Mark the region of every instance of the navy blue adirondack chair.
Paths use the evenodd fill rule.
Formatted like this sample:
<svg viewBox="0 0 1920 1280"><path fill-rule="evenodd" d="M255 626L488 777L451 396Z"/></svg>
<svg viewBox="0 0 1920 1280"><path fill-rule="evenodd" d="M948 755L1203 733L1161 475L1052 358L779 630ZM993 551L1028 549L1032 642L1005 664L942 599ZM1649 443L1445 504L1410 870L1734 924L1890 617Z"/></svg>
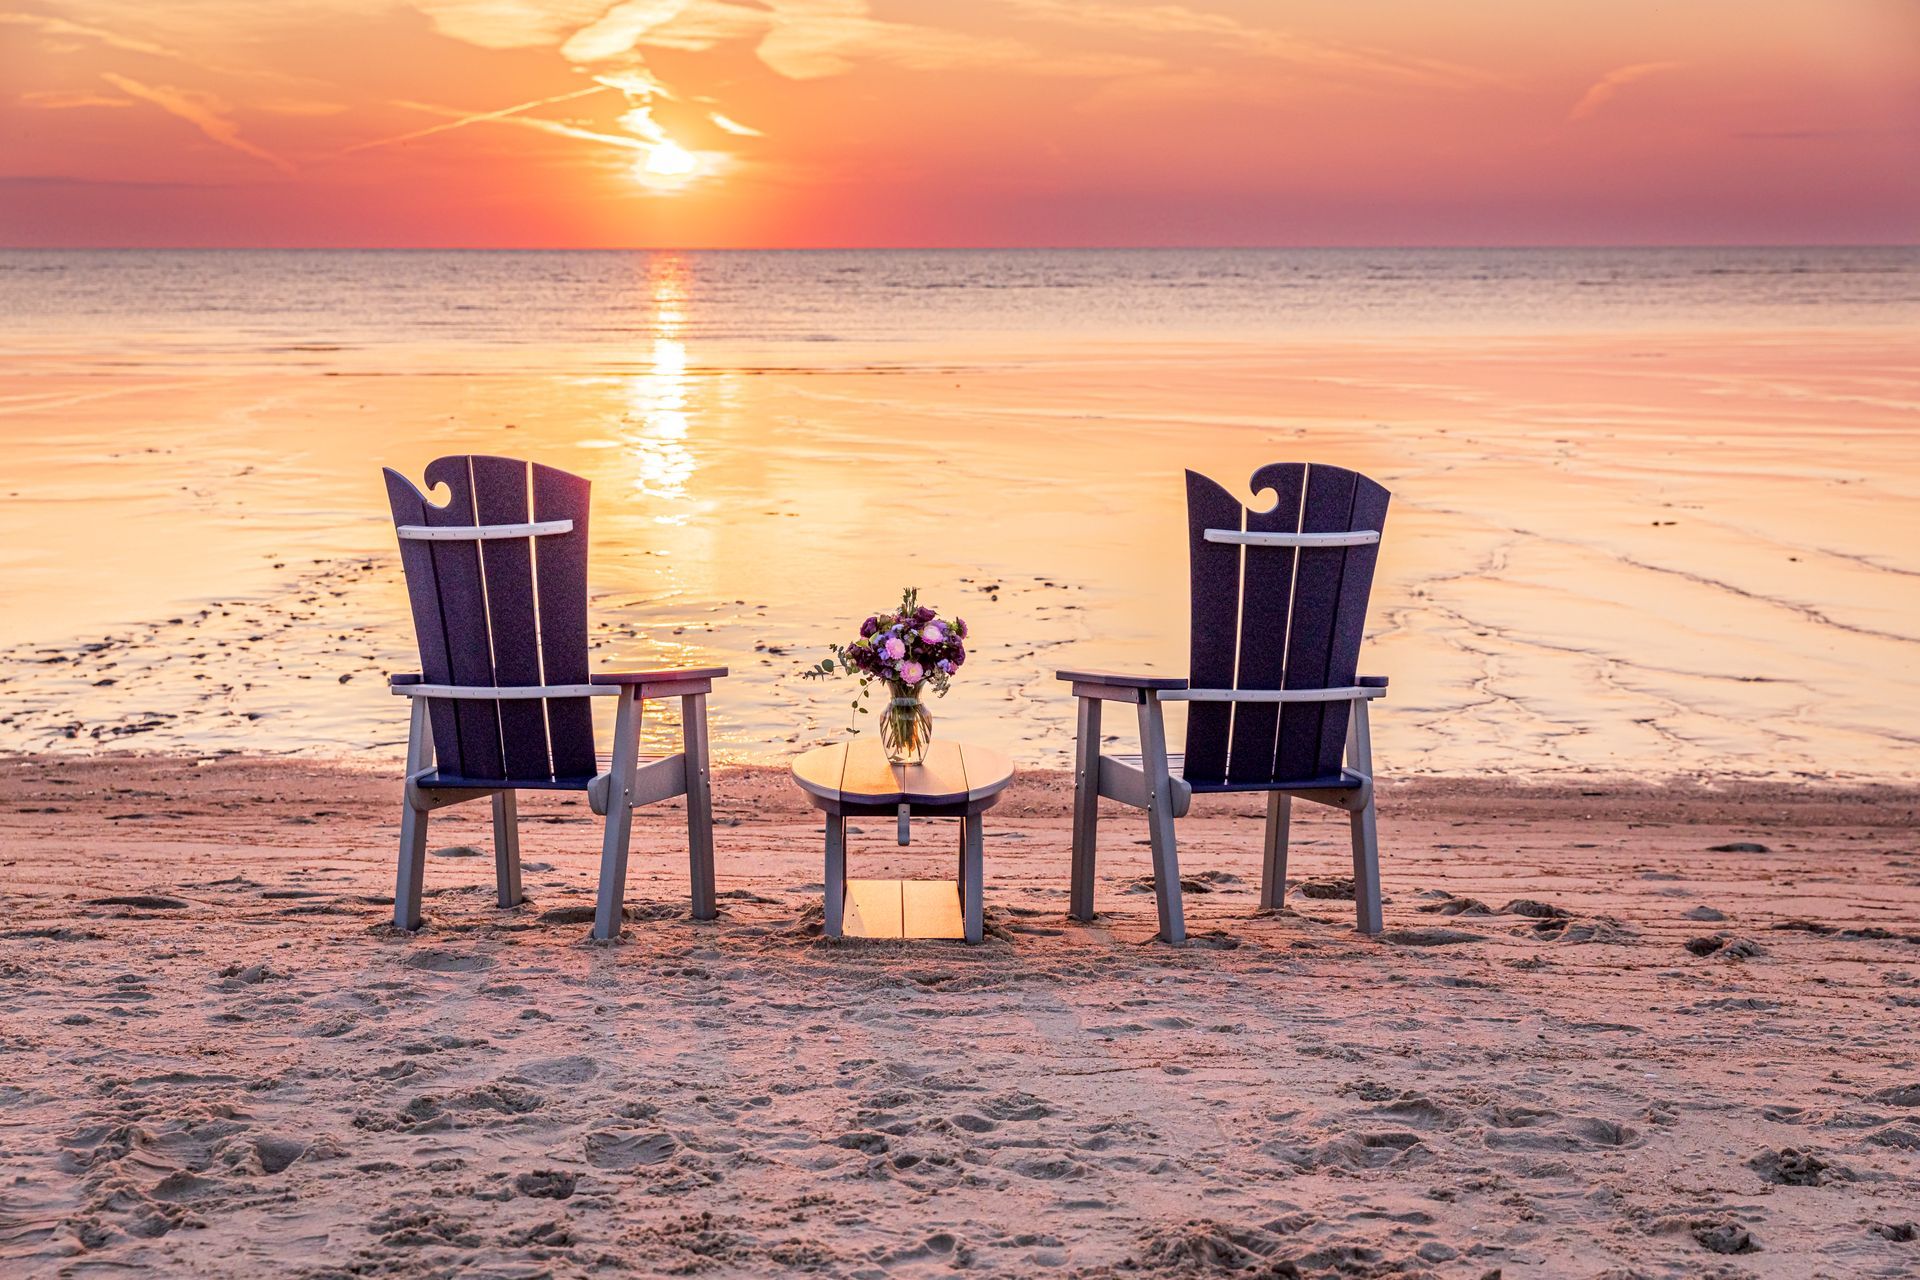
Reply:
<svg viewBox="0 0 1920 1280"><path fill-rule="evenodd" d="M430 489L445 484L452 494L445 506L435 505L405 476L384 470L422 663L420 673L390 677L392 692L413 699L393 922L403 931L419 928L428 813L446 805L491 796L499 905L507 908L522 901L515 794L521 790L583 791L605 824L594 938L612 938L620 932L633 808L685 794L694 918L716 915L706 705L713 680L727 675L725 667L589 674L587 631L589 481L549 467L509 458L461 455L436 459L424 471ZM643 702L675 697L683 702L684 752L643 763L638 753ZM610 768L599 770L588 697L618 698Z"/></svg>
<svg viewBox="0 0 1920 1280"><path fill-rule="evenodd" d="M1188 679L1091 671L1060 671L1079 701L1070 917L1092 919L1098 801L1102 796L1147 811L1161 939L1179 943L1186 936L1173 820L1186 814L1194 793L1251 791L1269 793L1260 906L1278 908L1284 899L1290 805L1295 796L1349 812L1358 928L1369 935L1382 929L1368 703L1386 693L1387 678L1356 675L1370 588L1390 494L1356 472L1319 464L1278 463L1253 474L1250 490L1278 495L1272 509L1256 512L1206 476L1186 472L1191 558L1190 670ZM1142 753L1136 760L1100 754L1102 704L1108 701L1136 704ZM1162 703L1190 703L1184 756L1168 756Z"/></svg>

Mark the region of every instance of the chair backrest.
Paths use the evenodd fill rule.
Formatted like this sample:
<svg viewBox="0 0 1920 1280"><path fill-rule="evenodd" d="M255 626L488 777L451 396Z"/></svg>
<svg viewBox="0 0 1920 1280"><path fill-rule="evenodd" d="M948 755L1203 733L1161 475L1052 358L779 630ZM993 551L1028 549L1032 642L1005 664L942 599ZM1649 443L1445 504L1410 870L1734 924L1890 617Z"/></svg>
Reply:
<svg viewBox="0 0 1920 1280"><path fill-rule="evenodd" d="M425 683L457 686L532 687L588 683L587 590L590 484L584 479L549 467L509 458L462 454L434 460L424 471L429 490L443 484L452 492L445 506L434 505L410 480L389 468L384 472L403 563ZM472 779L533 781L592 777L597 771L589 700L583 697L506 700L430 698L429 708L439 770Z"/></svg>
<svg viewBox="0 0 1920 1280"><path fill-rule="evenodd" d="M1315 689L1353 686L1377 552L1390 494L1376 482L1349 470L1319 464L1275 463L1253 473L1251 491L1272 490L1278 498L1270 510L1251 511L1219 484L1192 471L1186 472L1191 553L1191 686L1196 689ZM1189 782L1245 785L1306 780L1338 774L1346 745L1348 703L1194 702L1190 703L1183 775ZM1372 538L1300 538L1296 535L1373 534ZM1259 533L1297 536L1260 540Z"/></svg>

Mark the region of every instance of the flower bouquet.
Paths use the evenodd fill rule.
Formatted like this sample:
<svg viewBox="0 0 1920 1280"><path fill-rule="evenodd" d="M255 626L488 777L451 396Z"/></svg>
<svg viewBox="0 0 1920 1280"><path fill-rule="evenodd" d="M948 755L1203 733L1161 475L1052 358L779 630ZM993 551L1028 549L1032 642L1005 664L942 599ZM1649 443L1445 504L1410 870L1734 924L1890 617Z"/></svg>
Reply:
<svg viewBox="0 0 1920 1280"><path fill-rule="evenodd" d="M831 645L832 655L802 673L806 679L850 674L859 678L860 692L852 704L856 716L869 713L864 704L876 681L888 688L889 701L881 720L881 739L890 763L922 763L932 738L932 716L921 701L928 688L944 697L955 672L965 663L967 626L963 619L943 620L933 608L918 604L917 588L905 589L898 609L869 616L861 625L859 637L847 645Z"/></svg>

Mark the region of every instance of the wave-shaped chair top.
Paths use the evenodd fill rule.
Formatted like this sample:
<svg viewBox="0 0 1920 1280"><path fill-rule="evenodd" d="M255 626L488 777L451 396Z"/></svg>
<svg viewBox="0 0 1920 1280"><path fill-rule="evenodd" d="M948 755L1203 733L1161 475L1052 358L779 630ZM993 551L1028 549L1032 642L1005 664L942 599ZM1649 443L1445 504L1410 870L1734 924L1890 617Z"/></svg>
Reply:
<svg viewBox="0 0 1920 1280"><path fill-rule="evenodd" d="M588 683L587 601L590 483L581 477L523 460L481 455L454 455L433 460L424 471L429 491L445 485L451 495L438 506L405 476L384 468L419 647L422 675L427 684L504 687L578 685ZM510 700L428 699L441 780L513 781L522 785L583 786L597 771L589 700L571 697Z"/></svg>
<svg viewBox="0 0 1920 1280"><path fill-rule="evenodd" d="M1358 472L1321 464L1279 463L1262 467L1251 476L1251 492L1277 495L1271 508L1252 511L1221 485L1190 470L1186 472L1191 554L1191 687L1198 689L1316 689L1353 685L1378 548L1377 538L1334 545L1278 546L1219 539L1221 533L1341 534L1383 530L1390 493ZM1341 786L1348 709L1345 703L1194 702L1190 704L1183 775L1196 791L1270 788L1276 783Z"/></svg>

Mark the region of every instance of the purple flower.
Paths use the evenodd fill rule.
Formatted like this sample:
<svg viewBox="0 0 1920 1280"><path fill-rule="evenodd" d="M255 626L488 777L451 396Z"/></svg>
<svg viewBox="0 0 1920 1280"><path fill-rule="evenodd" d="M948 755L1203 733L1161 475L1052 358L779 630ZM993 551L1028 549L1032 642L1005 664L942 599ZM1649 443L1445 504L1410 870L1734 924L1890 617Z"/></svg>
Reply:
<svg viewBox="0 0 1920 1280"><path fill-rule="evenodd" d="M955 618L954 631L957 636L962 639L966 638L968 634L968 629L967 624L963 618Z"/></svg>
<svg viewBox="0 0 1920 1280"><path fill-rule="evenodd" d="M945 642L946 636L945 630L940 622L936 620L927 623L920 631L920 638L930 645L939 645Z"/></svg>
<svg viewBox="0 0 1920 1280"><path fill-rule="evenodd" d="M880 629L879 618L870 616L862 624L860 630L861 637L870 637Z"/></svg>
<svg viewBox="0 0 1920 1280"><path fill-rule="evenodd" d="M954 667L958 667L964 663L966 656L965 646L957 642L951 646L951 661Z"/></svg>
<svg viewBox="0 0 1920 1280"><path fill-rule="evenodd" d="M917 624L925 624L934 620L937 616L936 611L930 607L922 606L915 611L912 620Z"/></svg>
<svg viewBox="0 0 1920 1280"><path fill-rule="evenodd" d="M906 649L904 642L897 636L889 636L879 647L882 656L889 660L896 662L905 657Z"/></svg>
<svg viewBox="0 0 1920 1280"><path fill-rule="evenodd" d="M940 673L951 675L954 669L954 663L947 659L941 659L935 664L936 668Z"/></svg>
<svg viewBox="0 0 1920 1280"><path fill-rule="evenodd" d="M925 677L925 669L920 663L913 661L906 661L901 664L898 677L902 683L912 686L920 683Z"/></svg>

